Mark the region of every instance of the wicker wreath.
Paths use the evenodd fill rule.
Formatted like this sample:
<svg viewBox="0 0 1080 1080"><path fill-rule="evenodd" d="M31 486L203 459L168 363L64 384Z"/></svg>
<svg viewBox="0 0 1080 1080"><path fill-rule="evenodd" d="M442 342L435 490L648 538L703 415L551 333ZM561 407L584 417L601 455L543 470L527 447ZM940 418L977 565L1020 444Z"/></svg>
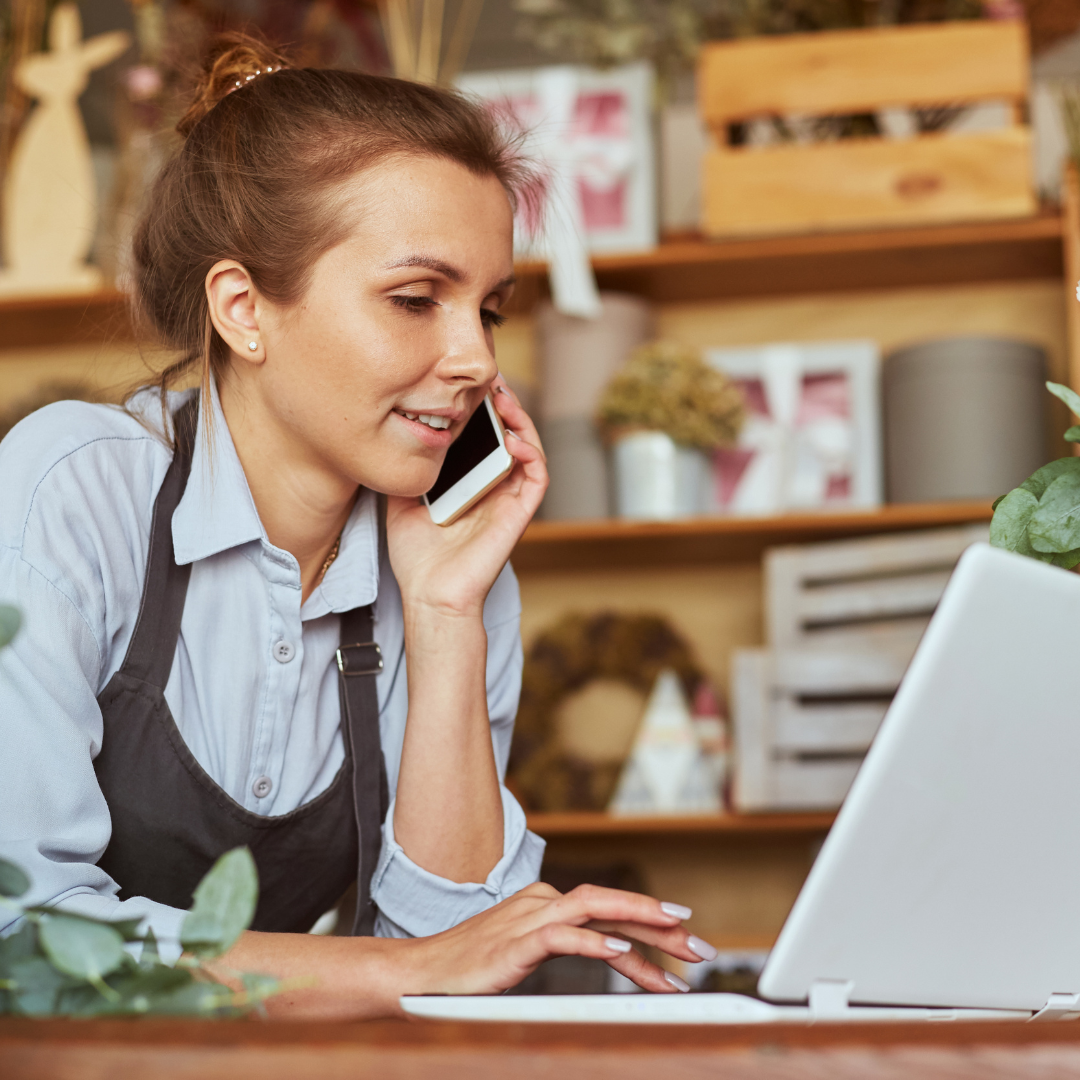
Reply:
<svg viewBox="0 0 1080 1080"><path fill-rule="evenodd" d="M660 672L668 667L677 673L689 697L704 677L690 647L663 617L646 614L631 615L603 612L591 615L569 614L538 636L525 658L521 696L510 763L510 783L530 810L605 809L615 788L621 763L592 763L570 756L558 741L555 720L557 709L566 697L596 680L615 680L647 695Z"/></svg>

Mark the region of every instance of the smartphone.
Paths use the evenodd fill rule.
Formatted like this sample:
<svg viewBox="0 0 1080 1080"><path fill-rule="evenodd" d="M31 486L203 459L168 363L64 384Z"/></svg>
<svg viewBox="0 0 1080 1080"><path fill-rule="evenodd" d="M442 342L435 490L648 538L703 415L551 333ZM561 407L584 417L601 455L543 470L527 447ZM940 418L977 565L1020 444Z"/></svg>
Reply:
<svg viewBox="0 0 1080 1080"><path fill-rule="evenodd" d="M489 395L485 395L480 405L447 451L442 468L434 485L423 497L433 521L440 526L450 525L513 471L515 460L506 449L504 428Z"/></svg>

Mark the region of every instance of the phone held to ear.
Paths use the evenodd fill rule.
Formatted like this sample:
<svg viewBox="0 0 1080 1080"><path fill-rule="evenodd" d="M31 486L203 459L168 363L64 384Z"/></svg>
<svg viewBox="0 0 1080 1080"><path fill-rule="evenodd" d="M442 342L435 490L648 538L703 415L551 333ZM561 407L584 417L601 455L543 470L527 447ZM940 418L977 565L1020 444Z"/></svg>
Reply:
<svg viewBox="0 0 1080 1080"><path fill-rule="evenodd" d="M435 484L423 497L433 521L441 527L452 524L512 471L515 461L506 449L504 428L489 395L486 395L458 437L450 446Z"/></svg>

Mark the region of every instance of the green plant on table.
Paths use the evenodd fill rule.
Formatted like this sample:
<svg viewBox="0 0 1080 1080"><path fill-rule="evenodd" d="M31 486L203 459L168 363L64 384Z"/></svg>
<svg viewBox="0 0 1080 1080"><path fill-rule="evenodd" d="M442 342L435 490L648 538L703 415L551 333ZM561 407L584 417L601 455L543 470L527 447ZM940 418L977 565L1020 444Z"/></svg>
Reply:
<svg viewBox="0 0 1080 1080"><path fill-rule="evenodd" d="M22 916L20 929L0 939L0 1013L26 1016L177 1015L212 1017L238 1016L260 1007L264 1000L284 988L275 978L260 974L234 973L244 989L237 991L220 982L203 964L226 953L252 921L258 897L257 871L251 852L243 846L221 856L195 889L193 905L182 923L180 940L185 952L174 967L161 961L152 929L139 933L140 919L113 921L95 919L40 906L24 906L17 902L32 886L26 874L15 864L0 858L0 910L6 923ZM0 648L11 642L21 621L15 608L0 605Z"/></svg>
<svg viewBox="0 0 1080 1080"><path fill-rule="evenodd" d="M744 414L743 396L731 380L705 363L697 351L669 342L659 341L640 347L606 387L598 408L596 421L609 442L633 431L661 431L682 446L700 449L711 449L733 445L741 428Z"/></svg>
<svg viewBox="0 0 1080 1080"><path fill-rule="evenodd" d="M1080 563L1080 457L1070 456L1049 463L1038 470L1018 487L995 501L990 531L990 544L1070 570ZM1047 383L1047 388L1080 419L1080 395L1062 384ZM1074 425L1065 432L1065 441L1080 443L1080 425Z"/></svg>

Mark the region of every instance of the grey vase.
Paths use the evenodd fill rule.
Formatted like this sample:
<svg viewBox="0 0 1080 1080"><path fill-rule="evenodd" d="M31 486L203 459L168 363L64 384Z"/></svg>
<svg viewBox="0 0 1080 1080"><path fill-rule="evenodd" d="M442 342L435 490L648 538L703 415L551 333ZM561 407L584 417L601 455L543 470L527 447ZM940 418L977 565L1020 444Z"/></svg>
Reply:
<svg viewBox="0 0 1080 1080"><path fill-rule="evenodd" d="M888 501L901 503L994 498L1015 487L1047 460L1045 419L1048 397L1044 388L1047 364L1045 352L1034 344L1004 339L971 337L940 340L899 350L885 358L882 384L885 428L887 487Z"/></svg>

